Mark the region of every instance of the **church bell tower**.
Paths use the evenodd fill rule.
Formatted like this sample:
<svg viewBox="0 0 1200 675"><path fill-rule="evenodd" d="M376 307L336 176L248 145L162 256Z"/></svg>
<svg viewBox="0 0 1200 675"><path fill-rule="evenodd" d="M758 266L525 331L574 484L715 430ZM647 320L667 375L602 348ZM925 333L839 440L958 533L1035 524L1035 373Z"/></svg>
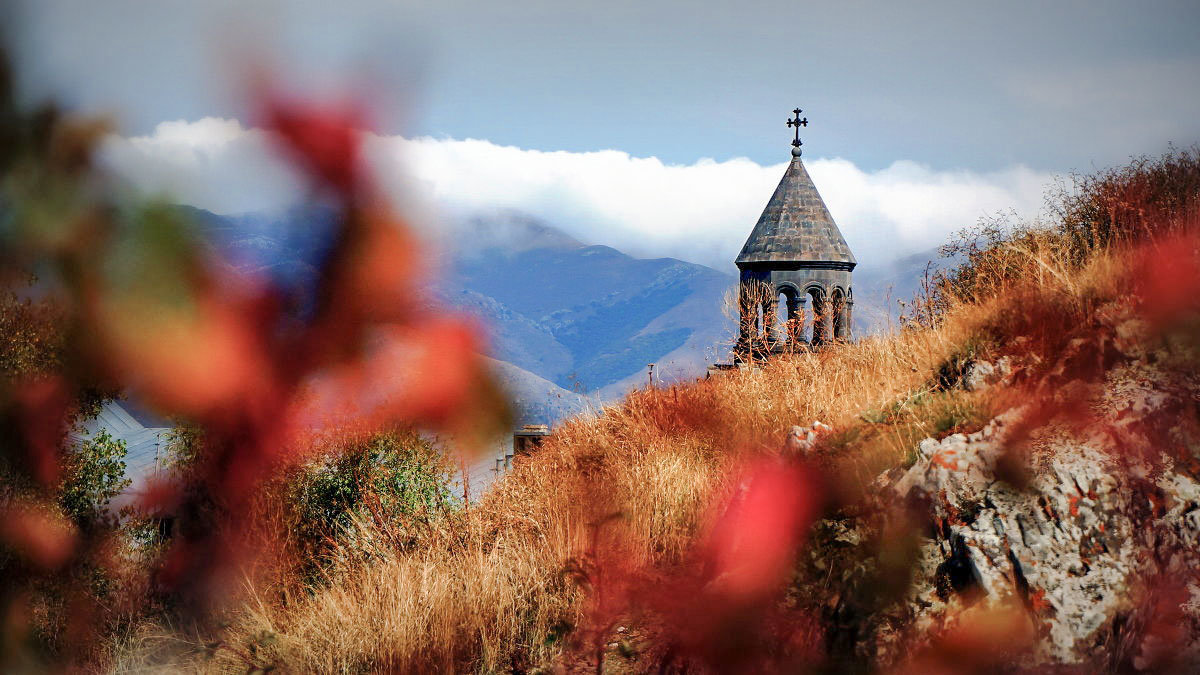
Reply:
<svg viewBox="0 0 1200 675"><path fill-rule="evenodd" d="M830 341L850 339L853 300L852 273L857 263L802 162L799 129L809 123L797 107L786 124L795 129L790 162L780 182L753 229L735 262L740 271L739 300L740 327L734 360L741 362L774 354L813 348Z"/></svg>

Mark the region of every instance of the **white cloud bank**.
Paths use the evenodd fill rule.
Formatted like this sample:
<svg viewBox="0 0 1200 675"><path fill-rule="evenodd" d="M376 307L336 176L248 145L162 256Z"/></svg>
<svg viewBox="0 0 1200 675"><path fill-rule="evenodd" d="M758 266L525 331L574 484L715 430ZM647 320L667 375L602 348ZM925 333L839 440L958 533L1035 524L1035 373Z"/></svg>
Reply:
<svg viewBox="0 0 1200 675"><path fill-rule="evenodd" d="M655 158L638 158L619 151L577 153L536 151L496 145L484 140L415 139L367 134L365 146L384 188L413 214L466 213L478 210L514 209L548 221L584 242L604 244L641 256L673 256L727 270L785 169L786 162L766 167L743 158L719 162L704 158L691 165L667 165ZM1043 190L1053 176L1018 166L995 172L939 171L907 160L877 171L864 171L845 159L809 158L805 164L861 264L881 264L943 243L952 232L975 223L982 216L1006 210L1033 217L1041 208ZM150 136L110 139L102 153L103 162L137 189L223 214L284 209L299 201L302 184L274 154L268 135L260 130L243 128L236 120L207 118L193 122L163 122ZM438 217L416 216L437 234Z"/></svg>

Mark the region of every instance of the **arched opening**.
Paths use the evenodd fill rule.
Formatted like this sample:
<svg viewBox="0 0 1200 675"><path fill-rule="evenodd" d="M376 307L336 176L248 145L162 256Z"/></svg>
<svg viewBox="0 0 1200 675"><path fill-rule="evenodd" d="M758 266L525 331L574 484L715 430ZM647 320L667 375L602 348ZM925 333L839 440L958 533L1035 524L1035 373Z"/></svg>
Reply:
<svg viewBox="0 0 1200 675"><path fill-rule="evenodd" d="M843 340L849 337L848 327L847 306L846 297L842 289L836 288L832 295L832 305L831 310L832 318L833 338L836 340Z"/></svg>
<svg viewBox="0 0 1200 675"><path fill-rule="evenodd" d="M739 291L740 331L738 349L742 354L761 353L768 348L776 331L775 300L769 285L760 280L750 279L742 281Z"/></svg>
<svg viewBox="0 0 1200 675"><path fill-rule="evenodd" d="M780 286L776 291L779 320L776 327L776 344L787 350L792 350L802 344L806 340L803 334L804 314L802 296L794 286L788 284Z"/></svg>
<svg viewBox="0 0 1200 675"><path fill-rule="evenodd" d="M776 297L777 317L775 328L775 332L778 342L783 343L789 342L789 336L788 325L792 318L791 309L787 292L783 289L780 289Z"/></svg>

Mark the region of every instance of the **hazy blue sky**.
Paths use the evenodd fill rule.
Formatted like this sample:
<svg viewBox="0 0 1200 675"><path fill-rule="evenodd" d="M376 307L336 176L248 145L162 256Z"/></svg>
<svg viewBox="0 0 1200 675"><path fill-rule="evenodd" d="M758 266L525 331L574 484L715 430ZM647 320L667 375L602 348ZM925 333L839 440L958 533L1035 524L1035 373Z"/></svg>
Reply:
<svg viewBox="0 0 1200 675"><path fill-rule="evenodd" d="M872 266L943 243L949 234L999 210L1034 216L1053 174L1104 167L1200 139L1200 2L1065 1L1061 2L732 2L622 0L497 2L340 0L254 2L250 0L24 0L5 25L13 37L26 98L52 97L85 111L114 113L121 133L107 148L104 160L136 188L222 213L285 208L300 198L295 177L273 157L271 146L243 112L247 64L267 57L277 76L296 92L319 94L348 89L366 94L377 110L377 132L369 144L383 181L404 206L418 205L432 231L448 228L450 212L509 208L544 219L588 243L604 243L642 256L673 256L728 269L789 159L787 112L799 104L809 119L804 159L860 263Z"/></svg>
<svg viewBox="0 0 1200 675"><path fill-rule="evenodd" d="M236 117L237 52L251 48L272 52L293 81L307 88L367 72L384 110L382 132L484 139L528 149L577 151L615 149L676 163L744 156L764 164L786 157L786 112L799 104L811 120L806 149L820 156L841 156L870 171L904 158L938 168L996 169L1016 164L1055 171L1109 164L1136 153L1160 151L1168 140L1188 145L1200 136L1200 2L1071 1L1067 2L811 2L742 0L735 2L616 0L597 2L532 1L472 3L365 0L262 2L247 0L39 0L26 2L16 24L28 92L54 92L87 108L118 111L126 133L148 133L161 120Z"/></svg>

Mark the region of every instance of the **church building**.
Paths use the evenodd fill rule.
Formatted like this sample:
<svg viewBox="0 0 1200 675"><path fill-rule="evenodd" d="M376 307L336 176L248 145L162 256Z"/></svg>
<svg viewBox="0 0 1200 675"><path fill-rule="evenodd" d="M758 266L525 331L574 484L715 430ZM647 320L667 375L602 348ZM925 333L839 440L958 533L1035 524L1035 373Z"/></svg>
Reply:
<svg viewBox="0 0 1200 675"><path fill-rule="evenodd" d="M813 348L833 340L848 340L851 336L851 315L853 303L852 272L857 263L801 160L800 126L807 126L807 118L800 119L800 108L786 124L795 128L790 164L735 261L740 273L739 296L739 337L735 350L735 361L742 362L797 350Z"/></svg>

